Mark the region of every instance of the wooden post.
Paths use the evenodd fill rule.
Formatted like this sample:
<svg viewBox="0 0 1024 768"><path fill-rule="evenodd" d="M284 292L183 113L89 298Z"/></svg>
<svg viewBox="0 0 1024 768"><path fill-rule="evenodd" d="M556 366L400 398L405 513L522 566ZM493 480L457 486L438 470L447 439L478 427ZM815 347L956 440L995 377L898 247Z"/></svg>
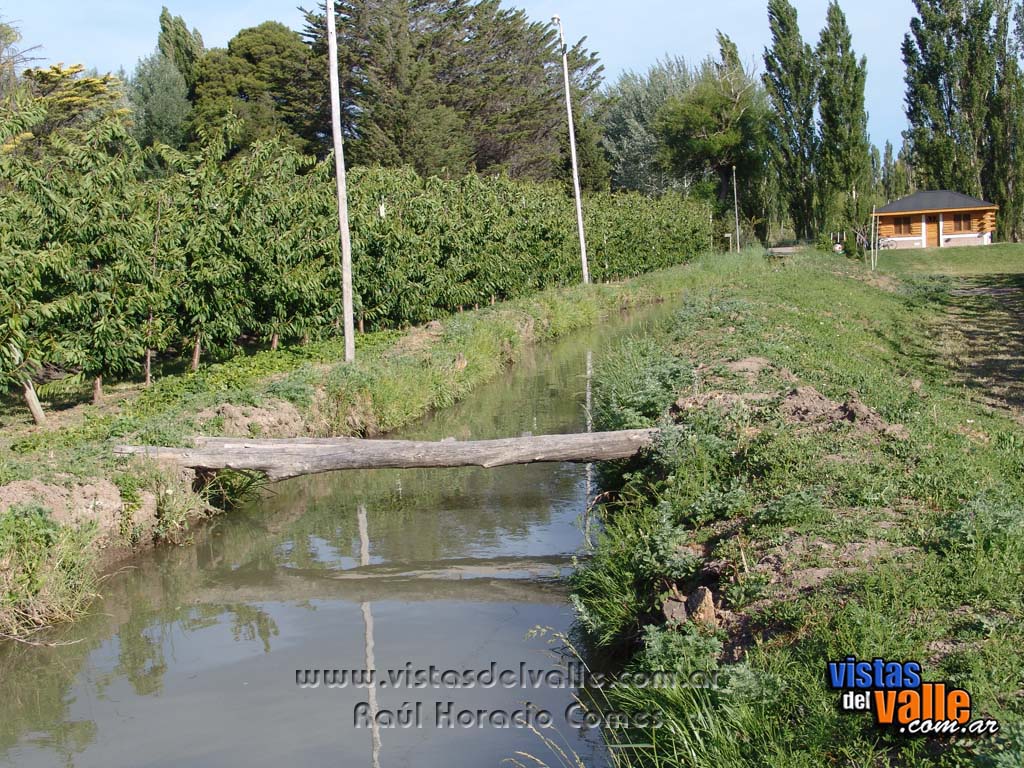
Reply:
<svg viewBox="0 0 1024 768"><path fill-rule="evenodd" d="M31 378L25 378L23 389L24 398L36 425L43 425L46 421L46 417L39 401Z"/></svg>
<svg viewBox="0 0 1024 768"><path fill-rule="evenodd" d="M202 342L202 332L197 332L195 339L191 363L191 371L195 372L198 371L201 356Z"/></svg>
<svg viewBox="0 0 1024 768"><path fill-rule="evenodd" d="M347 202L347 190L342 133L341 129L339 81L337 57L337 35L335 17L334 0L325 0L327 26L332 134L336 176L337 201L342 259L342 290L345 351L345 362L353 362L355 358L351 248Z"/></svg>
<svg viewBox="0 0 1024 768"><path fill-rule="evenodd" d="M736 177L736 166L733 166L732 168L734 195L735 230L736 232L736 252L740 253L740 228L738 202L738 193Z"/></svg>
<svg viewBox="0 0 1024 768"><path fill-rule="evenodd" d="M98 405L102 403L103 399L102 375L94 377L93 398L93 404Z"/></svg>

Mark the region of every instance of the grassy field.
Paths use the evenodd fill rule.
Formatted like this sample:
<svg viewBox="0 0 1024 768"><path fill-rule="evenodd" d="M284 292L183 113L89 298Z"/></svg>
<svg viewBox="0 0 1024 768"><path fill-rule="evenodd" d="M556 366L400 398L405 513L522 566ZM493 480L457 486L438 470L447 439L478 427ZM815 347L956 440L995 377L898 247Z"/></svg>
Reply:
<svg viewBox="0 0 1024 768"><path fill-rule="evenodd" d="M991 246L979 247L941 248L881 251L879 255L879 268L882 272L896 274L935 274L951 276L982 276L1020 274L1024 273L1024 248L1017 244L996 244Z"/></svg>
<svg viewBox="0 0 1024 768"><path fill-rule="evenodd" d="M661 423L662 439L647 461L606 474L606 486L621 491L602 511L606 525L592 556L573 576L583 643L595 665L615 658L630 671L719 672L719 689L607 687L595 701L605 711L658 714L660 728L607 730L618 765L795 768L826 766L1024 766L1024 434L1019 411L995 397L961 363L989 353L982 338L950 330L970 311L1012 331L1013 318L988 296L950 294L963 285L936 270L962 275L982 258L995 275L1005 275L1024 255L1017 247L957 251L901 254L900 277L873 275L848 260L812 253L772 265L756 254L703 261L694 266L691 290L671 323L605 354L597 366L595 415L603 428ZM840 711L840 693L827 685L826 663L848 658L921 662L924 681L945 681L972 694L972 718L997 718L1002 732L995 738L910 737L875 725L871 714ZM713 609L701 604L704 587L710 591Z"/></svg>

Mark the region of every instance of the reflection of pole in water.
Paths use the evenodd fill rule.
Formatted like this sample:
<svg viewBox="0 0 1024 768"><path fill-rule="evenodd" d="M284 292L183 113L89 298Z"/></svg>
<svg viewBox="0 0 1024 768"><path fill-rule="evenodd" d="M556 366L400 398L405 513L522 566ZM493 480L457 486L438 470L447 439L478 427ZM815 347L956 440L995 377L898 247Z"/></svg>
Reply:
<svg viewBox="0 0 1024 768"><path fill-rule="evenodd" d="M586 427L588 433L593 433L592 399L593 355L592 350L588 350L586 357L586 393L585 397ZM585 471L585 477L586 505L584 513L584 524L585 542L589 547L591 543L590 530L591 517L590 512L591 496L593 489L593 477L594 467L593 463L587 463Z"/></svg>
<svg viewBox="0 0 1024 768"><path fill-rule="evenodd" d="M371 721L372 745L372 768L379 768L380 763L381 736L377 718L379 709L376 686L376 675L374 653L374 629L371 602L362 602L361 607L364 622L365 668L371 675L370 683L368 689L368 699ZM367 512L364 505L359 505L357 512L360 543L360 566L368 566L370 562Z"/></svg>

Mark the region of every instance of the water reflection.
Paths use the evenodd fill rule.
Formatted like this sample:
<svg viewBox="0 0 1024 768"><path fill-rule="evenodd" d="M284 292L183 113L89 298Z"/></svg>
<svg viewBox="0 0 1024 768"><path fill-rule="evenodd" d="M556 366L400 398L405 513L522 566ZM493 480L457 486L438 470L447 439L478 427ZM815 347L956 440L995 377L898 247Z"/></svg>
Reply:
<svg viewBox="0 0 1024 768"><path fill-rule="evenodd" d="M263 501L197 533L194 547L158 551L108 580L93 613L52 639L77 643L56 648L0 647L0 765L275 765L288 764L459 766L497 765L520 749L557 764L536 735L522 729L435 727L435 709L509 711L530 705L552 711L562 747L578 751L590 765L602 765L600 744L566 727L563 713L572 701L571 689L531 688L298 688L296 669L487 669L550 668L555 663L547 640L526 637L536 625L566 631L573 620L558 578L582 543L578 517L586 507L588 474L582 466L540 465L489 470L394 470L323 475L281 483ZM587 348L610 337L606 328L538 351L511 374L454 408L403 433L408 438L475 438L585 430ZM353 714L361 701L375 713L420 705L425 721L419 729L357 728Z"/></svg>

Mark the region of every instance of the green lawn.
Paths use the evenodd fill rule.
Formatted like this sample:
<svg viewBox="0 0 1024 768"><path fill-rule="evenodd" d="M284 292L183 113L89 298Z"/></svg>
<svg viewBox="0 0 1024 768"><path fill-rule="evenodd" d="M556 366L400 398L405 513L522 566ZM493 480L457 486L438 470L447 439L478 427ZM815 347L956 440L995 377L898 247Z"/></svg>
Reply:
<svg viewBox="0 0 1024 768"><path fill-rule="evenodd" d="M990 274L1015 274L1024 273L1024 244L1005 243L981 247L939 248L904 250L886 250L879 253L879 270L894 274L941 274L953 276L972 276Z"/></svg>

